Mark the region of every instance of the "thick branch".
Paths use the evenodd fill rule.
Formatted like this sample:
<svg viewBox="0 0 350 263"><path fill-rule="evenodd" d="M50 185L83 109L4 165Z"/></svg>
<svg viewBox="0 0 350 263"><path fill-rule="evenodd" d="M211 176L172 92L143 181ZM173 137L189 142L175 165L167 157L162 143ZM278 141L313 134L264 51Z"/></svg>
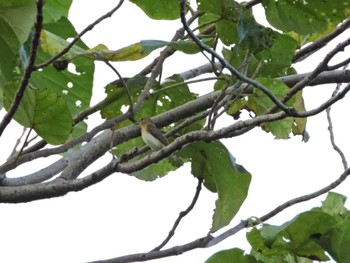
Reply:
<svg viewBox="0 0 350 263"><path fill-rule="evenodd" d="M16 160L11 160L1 166L0 167L0 175L24 163L35 159L49 156L54 154L58 154L66 151L71 147L77 144L85 141L89 141L100 131L109 127L120 121L124 120L132 116L129 111L127 113L115 119L106 121L106 122L80 137L74 141L72 141L67 144L53 148L43 150L26 154L20 157ZM189 102L174 109L155 118L158 122L157 124L161 127L168 125L178 120L190 117L195 114L206 110L211 107L217 98L221 94L221 90L204 95L193 101ZM337 71L332 73L328 72L322 73L313 80L309 85L315 85L334 82L350 82L350 74L348 70L343 71ZM118 134L121 133L120 137L122 140L115 141L116 145L139 135L137 126L135 126L125 134L122 130L114 131ZM292 86L309 73L289 76L279 78L288 85ZM100 150L98 154L99 157L109 150L109 146L106 148L101 145L101 141L109 140L109 138L102 139L102 137L98 136L98 140L93 142L101 146ZM241 88L236 91L238 95L241 91L247 87L243 84ZM90 159L93 158L95 153L90 152L89 161L94 162ZM249 89L245 92L250 92L253 90ZM81 148L77 152L81 153ZM9 184L11 179L7 179ZM88 142L90 145L92 142Z"/></svg>
<svg viewBox="0 0 350 263"><path fill-rule="evenodd" d="M196 141L206 141L208 142L224 138L240 135L242 130L246 131L263 123L279 120L289 116L284 112L269 114L258 116L252 119L238 121L231 125L215 131L210 131L204 130L191 132L176 139L169 145L139 160L132 162L127 162L123 158L123 163L119 158L117 163L105 170L103 176L107 176L114 172L121 172L129 174L142 169L153 163L161 160L167 157L187 144ZM113 132L109 130L101 134L85 145L79 150L73 153L81 158L68 164L64 173L60 175L63 178L72 180L76 177L91 164L109 150L111 141L115 146L133 137L139 136L140 128L136 125L132 125ZM302 117L307 117L318 113L327 108L345 96L350 89L350 84L344 89L317 108L307 112L298 114ZM165 113L153 118L158 127L166 126L173 122L172 117ZM12 194L10 200L23 200L23 195L27 197L24 185L18 192L14 186L11 190ZM38 199L47 197L50 193L43 190L34 196ZM179 112L183 111L183 114L191 115L185 106L176 108ZM32 189L36 187L42 187L42 185L29 185L27 189ZM6 188L1 188L4 195ZM53 190L44 188L46 191Z"/></svg>
<svg viewBox="0 0 350 263"><path fill-rule="evenodd" d="M119 263L138 262L161 258L178 255L182 254L185 252L198 248L202 248L206 246L206 244L213 238L209 235L204 237L203 237L183 245L177 246L167 249L159 251L155 251L143 253L133 254L116 258L109 259L105 260L101 260L90 262L91 263Z"/></svg>

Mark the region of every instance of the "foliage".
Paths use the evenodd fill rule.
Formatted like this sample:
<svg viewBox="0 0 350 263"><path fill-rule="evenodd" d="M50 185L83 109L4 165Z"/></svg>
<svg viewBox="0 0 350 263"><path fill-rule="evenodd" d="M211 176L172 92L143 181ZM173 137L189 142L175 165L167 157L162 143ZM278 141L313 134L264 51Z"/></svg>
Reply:
<svg viewBox="0 0 350 263"><path fill-rule="evenodd" d="M325 58L312 74L293 85L285 82L282 78L296 73L293 63L302 51L305 58L333 38L321 38L337 30L337 25L346 19L349 11L350 1L344 0L321 1L313 0L266 0L241 3L231 0L199 0L195 3L183 1L173 0L143 1L131 0L151 18L159 21L179 19L183 22L184 30L169 41L161 39L141 40L116 50L110 50L103 43L91 48L83 42L68 18L71 1L48 0L40 13L41 1L16 0L0 2L0 110L3 106L9 117L36 134L38 138L34 143L26 141L23 148L0 167L1 183L5 187L0 196L0 202L21 202L62 195L70 191L80 190L102 180L114 172L124 172L144 181L153 181L179 168L166 158L175 153L185 163L190 163L192 175L200 179L208 190L218 194L210 234L230 224L247 197L252 175L242 167L219 139L235 137L258 126L279 140L301 135L307 140L307 118L324 110L344 96L349 88L344 88L336 97L317 108L315 113L305 109L302 89L309 85L324 71L330 71L328 61L350 43L344 42ZM308 262L312 260L327 261L330 256L338 262L350 262L349 257L343 251L350 245L349 222L349 211L344 207L345 197L330 192L322 206L295 216L291 221L279 226L269 225L258 220L242 226L249 227L247 238L252 248L249 256L238 248L217 252L206 262ZM187 55L199 54L205 51L211 55L210 69L191 77L175 72L171 77L162 78L161 69L165 59L180 52ZM5 173L32 159L63 153L67 161L61 170L51 171L48 166L46 175L38 177L35 173L21 183L5 177ZM154 153L147 152L139 135L139 127L133 124L143 117L153 117L157 125L168 132L170 145ZM95 61L103 61L116 72L117 80L106 84L104 100L95 105L91 105ZM142 59L161 48L161 55L147 68L127 78L120 75L110 62L134 61ZM103 169L81 179L76 179L82 171L108 151L114 156L113 161ZM205 96L200 96L190 87L193 82L205 81L198 78L193 81L188 80L205 73L211 73L215 82ZM251 7L261 3L271 27L258 24ZM85 118L97 112L104 120L104 124L93 126L88 133ZM232 117L232 122L225 127L216 128L215 123L222 113ZM185 14L195 20L194 31L186 27ZM310 49L302 49L307 42L326 41ZM1 134L7 125L6 116L0 125ZM37 185L49 186L40 192L35 189ZM45 145L59 145L52 149ZM250 113L248 119L241 113ZM25 189L32 186L29 195ZM58 174L58 179L49 181ZM67 180L63 185L59 179ZM334 78L333 83L341 82Z"/></svg>

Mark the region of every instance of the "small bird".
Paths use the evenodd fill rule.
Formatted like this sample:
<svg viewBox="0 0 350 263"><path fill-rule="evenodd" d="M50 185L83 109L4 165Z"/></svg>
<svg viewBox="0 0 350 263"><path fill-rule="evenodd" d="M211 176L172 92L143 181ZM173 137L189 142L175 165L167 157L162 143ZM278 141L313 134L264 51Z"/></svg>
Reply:
<svg viewBox="0 0 350 263"><path fill-rule="evenodd" d="M141 134L142 138L146 145L148 145L152 150L156 151L161 149L165 146L169 144L168 140L166 138L156 126L154 122L150 119L148 118L144 118L139 121L139 124L141 128ZM176 165L180 165L183 163L180 159L175 156L170 156L171 159L176 162Z"/></svg>

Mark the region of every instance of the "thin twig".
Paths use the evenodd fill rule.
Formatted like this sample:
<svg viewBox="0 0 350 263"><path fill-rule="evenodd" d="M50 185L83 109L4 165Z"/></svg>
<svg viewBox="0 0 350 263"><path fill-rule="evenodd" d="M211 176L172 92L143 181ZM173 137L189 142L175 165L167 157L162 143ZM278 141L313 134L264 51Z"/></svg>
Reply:
<svg viewBox="0 0 350 263"><path fill-rule="evenodd" d="M133 112L133 104L131 95L128 87L127 84L124 79L115 67L108 61L104 61L106 64L107 65L111 68L114 73L116 73L123 87L124 88L128 98L129 102L129 111Z"/></svg>
<svg viewBox="0 0 350 263"><path fill-rule="evenodd" d="M333 71L341 67L347 66L350 62L350 58L348 58L334 65L330 66L327 67L328 72L329 71Z"/></svg>
<svg viewBox="0 0 350 263"><path fill-rule="evenodd" d="M331 115L331 107L328 107L326 110L328 125L328 132L329 130L331 144L333 148L339 155L342 161L344 169L347 169L348 167L348 166L345 154L343 152L338 146L335 141L333 126ZM336 96L340 88L341 84L339 83L338 83L333 93L332 92L332 97Z"/></svg>
<svg viewBox="0 0 350 263"><path fill-rule="evenodd" d="M223 97L221 101L217 100L215 104L213 106L211 110L211 112L208 118L208 128L212 130L214 127L216 120L222 115L225 110L225 108L221 113L217 113L221 107L227 106L227 103L231 100L234 95L229 94L225 94L228 87L232 83L228 83L228 86L223 89L223 95L227 96ZM241 66L241 73L246 76L247 74L249 63L252 56L252 52L248 51ZM243 82L244 81L238 80L235 85L233 89L237 90L242 86ZM239 98L240 94L235 96L235 98ZM212 118L213 113L215 113L213 120L211 120ZM245 89L242 89L241 93L245 91ZM232 104L234 101L233 99Z"/></svg>
<svg viewBox="0 0 350 263"><path fill-rule="evenodd" d="M20 150L18 152L17 156L15 158L15 163L19 157L28 143L29 141L29 137L33 128L30 128L28 132L26 138L25 136L25 141L24 141L22 146Z"/></svg>
<svg viewBox="0 0 350 263"><path fill-rule="evenodd" d="M34 66L37 55L38 48L40 41L40 36L42 28L43 18L43 10L44 0L37 0L36 3L37 8L37 12L35 26L35 31L31 43L31 48L28 63L26 67L19 87L16 92L14 99L10 107L0 124L0 137L3 132L12 119L15 114L24 95L24 93L30 81L31 75L34 70Z"/></svg>
<svg viewBox="0 0 350 263"><path fill-rule="evenodd" d="M22 133L17 140L12 151L12 152L8 158L8 160L12 159L12 158L17 152L17 150L16 150L19 145L20 144L22 139L25 134L26 129L27 128L23 127Z"/></svg>
<svg viewBox="0 0 350 263"><path fill-rule="evenodd" d="M51 64L59 58L61 57L68 52L74 46L76 42L80 40L83 35L94 28L94 27L105 19L111 17L122 5L124 1L125 0L120 0L116 7L115 7L111 10L93 22L93 23L89 25L75 37L73 39L67 46L66 48L65 48L45 62L34 67L34 70L39 70L37 69L43 68Z"/></svg>
<svg viewBox="0 0 350 263"><path fill-rule="evenodd" d="M196 189L195 194L190 204L187 209L179 213L178 218L176 219L172 228L169 232L168 235L162 243L150 251L158 251L166 245L174 235L175 233L176 228L177 228L181 221L187 214L191 212L195 205L198 199L200 193L203 180L202 178L198 178L198 183Z"/></svg>

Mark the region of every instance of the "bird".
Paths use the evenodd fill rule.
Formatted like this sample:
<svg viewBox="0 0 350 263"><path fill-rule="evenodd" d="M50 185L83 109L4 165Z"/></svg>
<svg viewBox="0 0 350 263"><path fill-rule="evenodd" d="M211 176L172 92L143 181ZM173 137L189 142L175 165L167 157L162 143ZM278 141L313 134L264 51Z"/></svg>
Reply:
<svg viewBox="0 0 350 263"><path fill-rule="evenodd" d="M145 144L149 146L153 151L161 150L164 146L169 145L169 141L166 138L156 126L154 122L149 118L142 118L139 122L139 124L141 128L141 136ZM176 165L180 165L183 163L182 162L178 157L174 156L170 156L170 158L174 161Z"/></svg>

